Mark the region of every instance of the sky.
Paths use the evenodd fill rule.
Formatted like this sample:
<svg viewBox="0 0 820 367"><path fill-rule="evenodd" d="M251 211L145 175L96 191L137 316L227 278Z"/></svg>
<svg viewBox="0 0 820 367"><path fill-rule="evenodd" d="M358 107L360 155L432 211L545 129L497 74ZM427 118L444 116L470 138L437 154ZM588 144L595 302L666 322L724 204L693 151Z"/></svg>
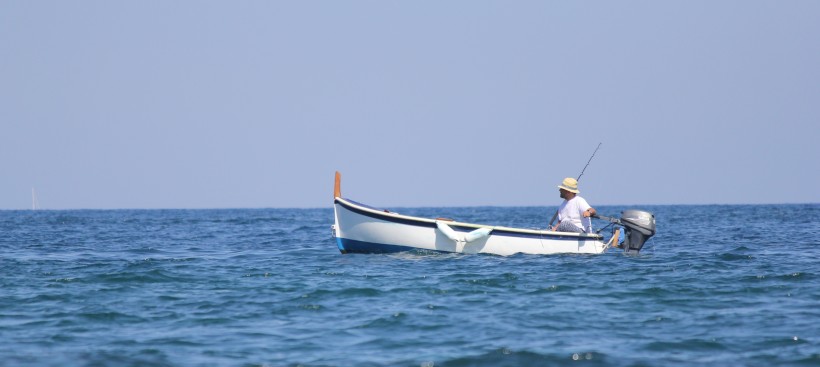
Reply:
<svg viewBox="0 0 820 367"><path fill-rule="evenodd" d="M580 180L581 195L593 205L820 203L820 23L819 1L266 1L44 1L8 0L0 2L0 209L31 209L33 187L42 209L199 208L331 208L334 172L342 172L342 196L380 207L511 206L558 206L558 186L564 177L578 177L599 142L601 146Z"/></svg>

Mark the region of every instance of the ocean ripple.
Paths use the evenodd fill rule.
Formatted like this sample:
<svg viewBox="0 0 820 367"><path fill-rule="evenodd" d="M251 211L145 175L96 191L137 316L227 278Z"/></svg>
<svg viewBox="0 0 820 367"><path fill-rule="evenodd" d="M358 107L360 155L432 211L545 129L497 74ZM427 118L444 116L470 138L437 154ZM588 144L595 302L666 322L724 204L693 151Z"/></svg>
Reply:
<svg viewBox="0 0 820 367"><path fill-rule="evenodd" d="M583 364L588 366L791 365L820 365L820 281L820 204L784 206L653 206L659 230L640 255L628 256L614 250L598 256L466 255L414 251L387 255L341 255L329 235L333 215L330 209L59 211L0 211L0 337L0 365L77 366L200 366L223 365L264 366L502 366ZM528 228L543 226L551 212L545 208L401 208L401 213ZM623 207L600 207L602 213L618 213Z"/></svg>

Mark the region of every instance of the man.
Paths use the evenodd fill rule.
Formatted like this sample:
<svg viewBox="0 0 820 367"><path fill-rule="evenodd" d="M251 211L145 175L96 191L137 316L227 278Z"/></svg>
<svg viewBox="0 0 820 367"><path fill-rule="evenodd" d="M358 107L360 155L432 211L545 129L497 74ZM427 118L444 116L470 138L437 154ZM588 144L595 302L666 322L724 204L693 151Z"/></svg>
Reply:
<svg viewBox="0 0 820 367"><path fill-rule="evenodd" d="M592 233L591 218L596 214L596 210L589 205L586 200L578 195L580 192L577 185L577 180L572 178L565 178L560 186L558 186L561 198L565 200L558 209L558 223L551 229L554 231L565 232Z"/></svg>

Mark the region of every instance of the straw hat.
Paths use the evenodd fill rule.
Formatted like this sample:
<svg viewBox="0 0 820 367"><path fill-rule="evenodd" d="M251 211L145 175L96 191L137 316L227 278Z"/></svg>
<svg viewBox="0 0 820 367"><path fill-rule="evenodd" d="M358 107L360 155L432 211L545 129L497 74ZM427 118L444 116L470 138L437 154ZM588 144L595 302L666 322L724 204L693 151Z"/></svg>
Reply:
<svg viewBox="0 0 820 367"><path fill-rule="evenodd" d="M576 179L569 177L563 180L562 184L558 186L558 188L563 189L576 194L580 193L579 189L578 191L577 181Z"/></svg>

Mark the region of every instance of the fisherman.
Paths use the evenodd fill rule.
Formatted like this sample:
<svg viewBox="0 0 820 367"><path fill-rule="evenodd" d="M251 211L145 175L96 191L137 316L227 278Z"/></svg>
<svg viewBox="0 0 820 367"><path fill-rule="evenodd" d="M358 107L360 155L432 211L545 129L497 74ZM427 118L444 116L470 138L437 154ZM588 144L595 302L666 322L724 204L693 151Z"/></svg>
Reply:
<svg viewBox="0 0 820 367"><path fill-rule="evenodd" d="M565 200L560 206L558 210L558 223L552 227L553 231L563 232L592 233L591 217L596 215L596 210L589 205L585 199L578 195L580 192L578 188L576 179L570 177L564 179L561 185L558 186L561 198Z"/></svg>

